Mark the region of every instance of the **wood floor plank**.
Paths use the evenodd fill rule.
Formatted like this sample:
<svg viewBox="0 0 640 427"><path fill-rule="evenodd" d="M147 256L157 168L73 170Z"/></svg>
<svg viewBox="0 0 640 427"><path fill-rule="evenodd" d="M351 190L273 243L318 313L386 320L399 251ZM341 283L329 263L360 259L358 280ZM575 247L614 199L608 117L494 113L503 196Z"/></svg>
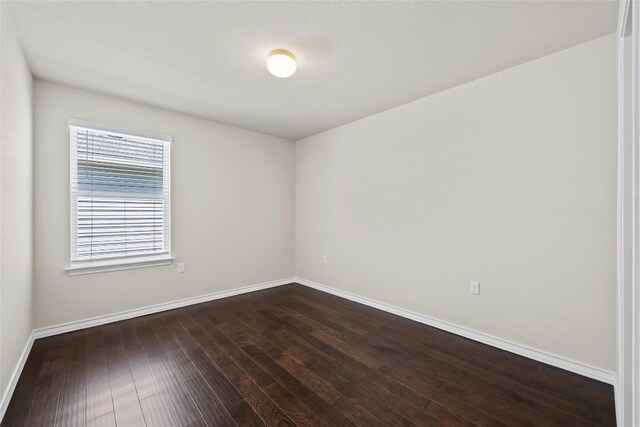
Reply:
<svg viewBox="0 0 640 427"><path fill-rule="evenodd" d="M116 427L115 416L113 412L108 413L101 416L88 421L86 425L89 427Z"/></svg>
<svg viewBox="0 0 640 427"><path fill-rule="evenodd" d="M182 379L185 382L198 376L198 370L190 359L182 350L177 342L172 338L176 330L175 326L180 323L174 321L172 317L164 316L157 322L152 322L151 326L167 355L179 372ZM177 332L181 332L178 328Z"/></svg>
<svg viewBox="0 0 640 427"><path fill-rule="evenodd" d="M64 364L65 349L57 349L47 353L40 368L29 409L27 425L54 425L56 417L58 400L62 381L62 376Z"/></svg>
<svg viewBox="0 0 640 427"><path fill-rule="evenodd" d="M67 352L65 357L63 377L61 381L61 390L58 402L55 427L85 426L86 421L86 383L85 379L86 371L85 344L85 333L80 333L78 338L69 342L70 351Z"/></svg>
<svg viewBox="0 0 640 427"><path fill-rule="evenodd" d="M138 334L142 342L145 352L164 397L171 411L173 417L177 425L181 427L190 425L201 419L200 415L187 391L183 382L157 339L152 330L146 323L151 320L144 319L144 323L141 323L137 328Z"/></svg>
<svg viewBox="0 0 640 427"><path fill-rule="evenodd" d="M118 375L111 379L111 386L114 410L117 425L124 426L142 426L145 424L141 406L136 392L133 378L129 372Z"/></svg>
<svg viewBox="0 0 640 427"><path fill-rule="evenodd" d="M27 360L1 426L177 427L294 425L301 426L537 426L615 426L615 402L611 386L341 298L297 285L287 285L37 340Z"/></svg>
<svg viewBox="0 0 640 427"><path fill-rule="evenodd" d="M299 426L323 426L324 424L318 417L305 406L294 396L281 385L276 382L264 388L265 394L282 409L283 412L288 415L295 424Z"/></svg>
<svg viewBox="0 0 640 427"><path fill-rule="evenodd" d="M149 360L145 352L140 339L135 328L135 322L120 322L121 331L123 338L123 345L125 350L136 389L139 399L141 400L161 392L161 388L157 381Z"/></svg>
<svg viewBox="0 0 640 427"><path fill-rule="evenodd" d="M388 425L371 414L364 409L354 401L346 397L342 397L333 403L333 407L346 417L348 421L353 425L361 426L364 425L374 427L388 427Z"/></svg>
<svg viewBox="0 0 640 427"><path fill-rule="evenodd" d="M123 338L121 332L120 325L117 323L110 325L104 338L105 350L107 361L115 419L117 425L124 426L142 426L145 424L133 377L131 372L127 355L124 349Z"/></svg>
<svg viewBox="0 0 640 427"><path fill-rule="evenodd" d="M84 426L86 422L86 393L84 388L72 390L63 388L63 390L60 395L55 425L57 427L73 427Z"/></svg>
<svg viewBox="0 0 640 427"><path fill-rule="evenodd" d="M203 419L207 426L235 426L236 424L228 413L226 409L217 396L202 377L197 376L187 382L186 385L188 391L196 405Z"/></svg>
<svg viewBox="0 0 640 427"><path fill-rule="evenodd" d="M86 415L88 421L114 411L110 384L107 383L99 388L97 387L87 388L86 393Z"/></svg>
<svg viewBox="0 0 640 427"><path fill-rule="evenodd" d="M266 425L262 419L256 414L246 401L241 401L236 404L230 408L227 409L231 417L235 422L238 426L249 427L260 427Z"/></svg>
<svg viewBox="0 0 640 427"><path fill-rule="evenodd" d="M107 329L96 328L92 328L86 332L87 338L85 344L85 351L87 359L85 384L86 390L86 415L87 421L100 417L113 411L113 405L109 375L106 353L103 337Z"/></svg>
<svg viewBox="0 0 640 427"><path fill-rule="evenodd" d="M140 403L144 417L145 422L148 427L158 426L171 427L176 425L170 410L164 398L163 394L160 392L140 400Z"/></svg>

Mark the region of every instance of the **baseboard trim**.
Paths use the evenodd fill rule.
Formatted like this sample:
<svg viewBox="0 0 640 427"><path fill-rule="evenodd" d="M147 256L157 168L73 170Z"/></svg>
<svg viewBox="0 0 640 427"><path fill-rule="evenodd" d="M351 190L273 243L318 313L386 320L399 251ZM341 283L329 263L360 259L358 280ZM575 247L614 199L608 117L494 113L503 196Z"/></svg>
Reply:
<svg viewBox="0 0 640 427"><path fill-rule="evenodd" d="M27 343L26 343L19 360L11 376L6 389L0 402L0 421L2 421L16 387L19 378L26 363L35 339L34 337L34 333L32 332L29 337Z"/></svg>
<svg viewBox="0 0 640 427"><path fill-rule="evenodd" d="M207 294L144 307L120 312L56 325L33 330L33 338L37 339L65 333L84 329L146 315L178 308L224 298L257 291L289 284L294 282L294 278L287 278L278 280Z"/></svg>
<svg viewBox="0 0 640 427"><path fill-rule="evenodd" d="M298 277L296 277L295 282L302 285L381 310L431 326L476 341L553 366L603 382L614 385L616 373L550 353L477 331L451 323L378 301Z"/></svg>

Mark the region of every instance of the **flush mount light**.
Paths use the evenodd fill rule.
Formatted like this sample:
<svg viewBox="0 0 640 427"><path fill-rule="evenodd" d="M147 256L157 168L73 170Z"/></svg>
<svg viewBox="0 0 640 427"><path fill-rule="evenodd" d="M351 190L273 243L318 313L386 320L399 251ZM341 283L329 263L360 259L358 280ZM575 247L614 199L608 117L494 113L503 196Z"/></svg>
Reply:
<svg viewBox="0 0 640 427"><path fill-rule="evenodd" d="M281 78L285 78L294 74L296 70L296 61L295 57L291 52L281 49L270 51L266 61L266 66L269 72L275 76Z"/></svg>

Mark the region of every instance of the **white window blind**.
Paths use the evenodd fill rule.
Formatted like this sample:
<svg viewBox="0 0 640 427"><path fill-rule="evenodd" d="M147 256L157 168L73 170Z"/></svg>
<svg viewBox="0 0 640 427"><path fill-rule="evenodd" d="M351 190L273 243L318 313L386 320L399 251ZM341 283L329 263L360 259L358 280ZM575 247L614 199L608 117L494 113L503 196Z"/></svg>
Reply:
<svg viewBox="0 0 640 427"><path fill-rule="evenodd" d="M153 259L163 255L168 256L170 251L170 139L158 139L115 132L93 127L79 125L74 121L70 121L71 167L71 266L98 261L103 265L109 260L114 264L126 260Z"/></svg>

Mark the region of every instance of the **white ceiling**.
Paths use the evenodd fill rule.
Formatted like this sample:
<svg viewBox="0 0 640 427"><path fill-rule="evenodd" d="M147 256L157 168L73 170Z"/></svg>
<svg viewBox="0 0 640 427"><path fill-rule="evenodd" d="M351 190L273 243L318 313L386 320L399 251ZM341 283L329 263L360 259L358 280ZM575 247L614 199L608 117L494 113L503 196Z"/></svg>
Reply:
<svg viewBox="0 0 640 427"><path fill-rule="evenodd" d="M36 77L122 97L261 132L295 140L522 63L615 31L618 2L569 1L447 2L58 2L13 2L9 5L33 72ZM290 49L298 58L298 72L291 78L281 80L270 75L263 64L267 53L274 48Z"/></svg>

